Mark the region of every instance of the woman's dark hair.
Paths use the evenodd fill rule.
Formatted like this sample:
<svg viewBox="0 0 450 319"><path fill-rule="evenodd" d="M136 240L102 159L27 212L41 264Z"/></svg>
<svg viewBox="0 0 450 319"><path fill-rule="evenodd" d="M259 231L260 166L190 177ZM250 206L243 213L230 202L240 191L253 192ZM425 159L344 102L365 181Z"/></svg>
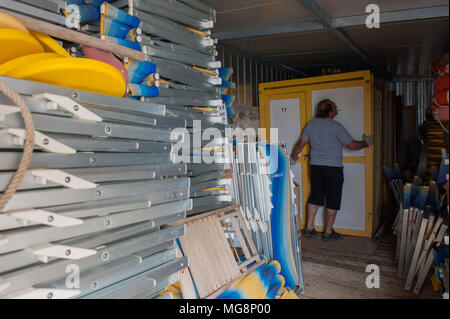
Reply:
<svg viewBox="0 0 450 319"><path fill-rule="evenodd" d="M332 101L328 99L325 99L318 103L317 114L317 118L327 118L332 111L333 109Z"/></svg>

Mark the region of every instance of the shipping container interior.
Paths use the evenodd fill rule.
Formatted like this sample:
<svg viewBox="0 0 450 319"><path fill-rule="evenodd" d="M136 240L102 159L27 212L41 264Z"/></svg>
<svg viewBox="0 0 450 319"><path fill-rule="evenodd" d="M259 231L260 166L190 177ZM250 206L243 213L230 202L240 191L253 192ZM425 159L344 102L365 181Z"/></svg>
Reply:
<svg viewBox="0 0 450 319"><path fill-rule="evenodd" d="M0 0L0 299L298 299L335 299L448 299L448 233L449 3L445 0L351 0ZM318 178L317 166L322 173L339 167L342 177L336 190L331 176ZM312 133L324 104L331 108L324 117L332 123ZM339 192L339 209L329 208L335 193ZM342 130L357 144L340 143ZM327 164L337 148L339 165ZM319 191L322 182L321 205L311 204ZM316 217L311 220L311 208L319 206Z"/></svg>

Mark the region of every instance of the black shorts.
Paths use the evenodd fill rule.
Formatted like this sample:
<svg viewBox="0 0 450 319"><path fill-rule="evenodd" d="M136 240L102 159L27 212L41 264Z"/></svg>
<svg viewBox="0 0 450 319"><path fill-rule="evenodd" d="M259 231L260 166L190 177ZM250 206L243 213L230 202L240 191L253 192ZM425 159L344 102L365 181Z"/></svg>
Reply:
<svg viewBox="0 0 450 319"><path fill-rule="evenodd" d="M344 179L343 172L343 167L337 167L314 165L310 165L310 177L311 191L309 199L309 203L318 206L323 206L326 201L326 208L334 210L340 210L343 186Z"/></svg>

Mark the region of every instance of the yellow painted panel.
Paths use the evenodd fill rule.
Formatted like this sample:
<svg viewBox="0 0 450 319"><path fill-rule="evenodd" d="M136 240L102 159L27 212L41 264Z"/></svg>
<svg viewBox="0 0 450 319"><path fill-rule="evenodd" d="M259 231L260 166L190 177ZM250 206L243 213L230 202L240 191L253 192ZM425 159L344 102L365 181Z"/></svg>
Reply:
<svg viewBox="0 0 450 319"><path fill-rule="evenodd" d="M373 232L373 164L374 146L365 149L365 171L366 177L365 181L366 193L365 203L366 207L366 237L371 237ZM373 109L373 77L370 73L366 73L364 78L365 108L365 135L373 135L373 127L372 123Z"/></svg>
<svg viewBox="0 0 450 319"><path fill-rule="evenodd" d="M343 157L343 163L365 163L365 161L366 157L360 157L356 156L354 157Z"/></svg>
<svg viewBox="0 0 450 319"><path fill-rule="evenodd" d="M295 94L301 91L309 92L315 90L336 89L338 88L355 87L364 85L363 79L358 79L356 80L350 80L338 82L327 83L307 84L301 85L294 87L287 87L275 88L265 91L260 91L260 93L266 96L270 95L287 94Z"/></svg>
<svg viewBox="0 0 450 319"><path fill-rule="evenodd" d="M331 75L320 76L316 77L308 78L295 79L291 80L274 82L264 83L260 84L259 89L262 90L285 87L294 86L298 86L316 84L326 83L330 82L332 83L340 81L345 81L353 79L362 79L370 73L370 71L366 70L365 71L361 71Z"/></svg>

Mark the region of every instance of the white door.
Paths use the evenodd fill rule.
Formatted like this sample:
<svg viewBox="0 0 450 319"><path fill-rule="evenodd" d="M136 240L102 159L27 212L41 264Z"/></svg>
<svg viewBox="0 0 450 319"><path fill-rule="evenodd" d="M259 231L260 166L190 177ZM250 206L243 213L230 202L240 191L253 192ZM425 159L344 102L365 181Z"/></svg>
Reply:
<svg viewBox="0 0 450 319"><path fill-rule="evenodd" d="M365 150L353 151L344 148L344 183L341 209L338 213L334 227L354 231L366 231L366 205L365 198L366 186L365 165L364 160ZM355 86L335 89L315 90L311 91L312 113L315 117L317 104L324 99L330 99L335 103L340 111L335 120L342 123L355 140L361 140L364 133L365 110L364 105L364 86ZM324 227L324 221L323 208L320 208L316 217L316 225L320 227Z"/></svg>

